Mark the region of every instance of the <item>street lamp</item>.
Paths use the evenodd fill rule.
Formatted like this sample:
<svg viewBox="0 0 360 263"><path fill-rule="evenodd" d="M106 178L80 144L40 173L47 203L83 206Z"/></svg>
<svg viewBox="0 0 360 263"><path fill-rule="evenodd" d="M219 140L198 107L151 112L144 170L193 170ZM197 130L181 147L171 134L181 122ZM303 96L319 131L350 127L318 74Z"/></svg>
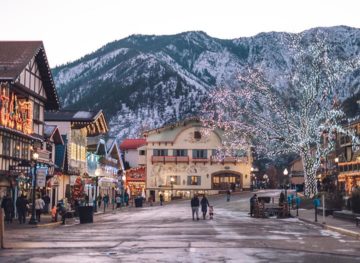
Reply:
<svg viewBox="0 0 360 263"><path fill-rule="evenodd" d="M287 193L287 184L285 184L285 204L289 206L288 202ZM288 173L288 171L286 167L283 172L284 175L287 179Z"/></svg>
<svg viewBox="0 0 360 263"><path fill-rule="evenodd" d="M95 172L95 197L94 212L97 212L97 205L98 199L97 201L98 197L97 193L98 185L98 177L100 176L100 172L99 169L96 169Z"/></svg>
<svg viewBox="0 0 360 263"><path fill-rule="evenodd" d="M267 174L265 174L264 173L263 178L265 182L265 188L267 188L269 178Z"/></svg>
<svg viewBox="0 0 360 263"><path fill-rule="evenodd" d="M173 189L174 181L175 181L174 177L172 177L170 178L171 186L171 201L173 198Z"/></svg>
<svg viewBox="0 0 360 263"><path fill-rule="evenodd" d="M251 173L252 185L253 189L255 189L256 183L256 177L254 171L255 173L255 168L253 167L251 167Z"/></svg>
<svg viewBox="0 0 360 263"><path fill-rule="evenodd" d="M35 205L36 189L37 171L36 172L37 166L37 162L39 155L39 154L35 152L32 156L31 167L33 168L32 170L33 174L32 179L32 210L31 217L29 221L29 224L36 225L37 223L36 217L35 214Z"/></svg>
<svg viewBox="0 0 360 263"><path fill-rule="evenodd" d="M124 203L125 199L124 201L125 195L125 188L126 178L125 173L122 177L122 202L124 207Z"/></svg>
<svg viewBox="0 0 360 263"><path fill-rule="evenodd" d="M335 173L336 179L336 191L339 192L338 176L338 167L339 159L337 156L334 160L335 164L335 169L336 169Z"/></svg>

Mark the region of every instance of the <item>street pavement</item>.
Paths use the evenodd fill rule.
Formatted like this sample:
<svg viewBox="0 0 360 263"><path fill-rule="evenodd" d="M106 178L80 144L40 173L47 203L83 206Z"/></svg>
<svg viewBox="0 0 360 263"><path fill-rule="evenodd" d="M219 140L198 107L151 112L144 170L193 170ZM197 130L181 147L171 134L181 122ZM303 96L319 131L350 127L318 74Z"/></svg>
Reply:
<svg viewBox="0 0 360 263"><path fill-rule="evenodd" d="M232 195L230 202L226 202L224 195L209 197L210 204L214 206L214 219L193 221L191 217L190 200L184 200L175 201L162 206L124 209L115 213L109 213L96 216L94 224L80 224L73 222L63 226L56 225L36 228L11 229L6 232L5 245L8 249L0 250L0 262L153 262L328 262L360 262L360 240L300 220L296 218L282 219L257 219L249 217L248 213L250 193L245 192ZM278 191L262 191L257 194L278 197Z"/></svg>

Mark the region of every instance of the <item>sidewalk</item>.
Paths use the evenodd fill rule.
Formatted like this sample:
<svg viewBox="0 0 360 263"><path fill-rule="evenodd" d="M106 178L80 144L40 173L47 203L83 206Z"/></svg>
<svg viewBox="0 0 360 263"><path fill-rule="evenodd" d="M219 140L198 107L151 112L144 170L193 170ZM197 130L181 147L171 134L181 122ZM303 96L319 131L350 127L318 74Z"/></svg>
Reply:
<svg viewBox="0 0 360 263"><path fill-rule="evenodd" d="M299 209L299 219L305 222L317 225L325 229L331 230L339 233L344 235L351 236L355 238L360 239L360 226L357 227L355 222L354 221L338 219L333 217L332 215L325 217L325 222L323 222L323 218L322 214L318 214L317 217L317 224L315 221L315 210L313 209ZM296 210L291 210L291 214L295 217L296 213Z"/></svg>

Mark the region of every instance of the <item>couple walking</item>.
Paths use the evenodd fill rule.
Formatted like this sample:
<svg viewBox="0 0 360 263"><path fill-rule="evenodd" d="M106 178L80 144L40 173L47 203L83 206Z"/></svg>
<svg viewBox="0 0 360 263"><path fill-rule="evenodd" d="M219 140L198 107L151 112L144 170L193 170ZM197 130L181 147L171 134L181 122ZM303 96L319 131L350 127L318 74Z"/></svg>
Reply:
<svg viewBox="0 0 360 263"><path fill-rule="evenodd" d="M195 194L193 198L191 199L192 217L194 221L195 219L195 213L196 215L196 219L199 220L199 207L201 203L201 210L203 214L203 219L207 218L206 217L207 211L207 207L210 207L208 200L204 194L200 202L199 197Z"/></svg>

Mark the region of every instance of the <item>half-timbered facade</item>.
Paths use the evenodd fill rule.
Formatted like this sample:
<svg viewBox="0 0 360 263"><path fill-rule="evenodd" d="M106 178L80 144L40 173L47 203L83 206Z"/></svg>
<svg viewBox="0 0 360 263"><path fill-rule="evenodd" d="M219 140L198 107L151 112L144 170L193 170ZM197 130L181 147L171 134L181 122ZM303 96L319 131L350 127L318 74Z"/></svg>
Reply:
<svg viewBox="0 0 360 263"><path fill-rule="evenodd" d="M57 110L59 107L59 102L42 41L0 41L0 151L0 197L7 193L11 193L15 198L20 190L25 193L29 188L29 182L31 174L31 170L30 161L34 152L41 153L44 149L44 110ZM50 156L42 156L43 158L38 160L38 164L39 168L48 170L51 165Z"/></svg>

